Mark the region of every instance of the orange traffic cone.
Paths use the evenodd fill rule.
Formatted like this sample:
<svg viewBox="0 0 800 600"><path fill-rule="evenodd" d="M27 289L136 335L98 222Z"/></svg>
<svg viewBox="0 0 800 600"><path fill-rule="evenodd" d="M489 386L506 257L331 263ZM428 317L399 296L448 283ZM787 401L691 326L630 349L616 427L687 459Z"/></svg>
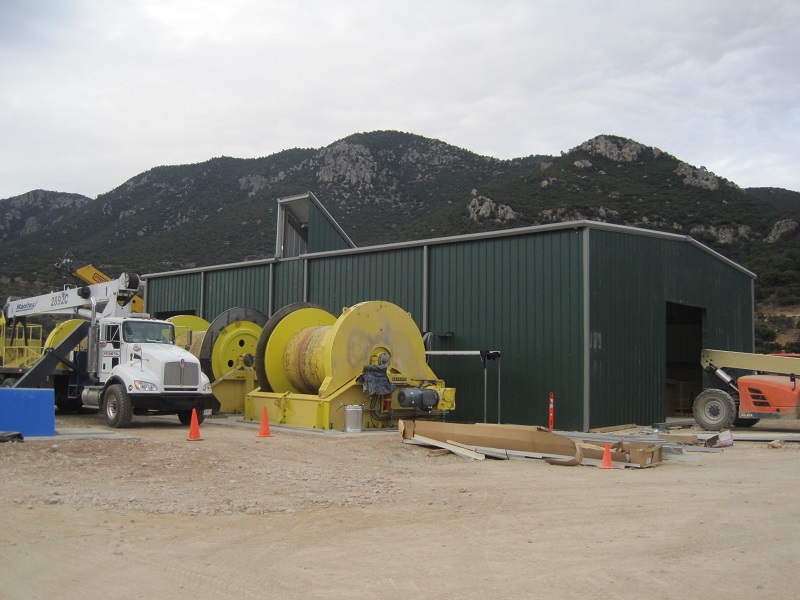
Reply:
<svg viewBox="0 0 800 600"><path fill-rule="evenodd" d="M200 432L196 409L193 409L189 433L187 440L192 441L199 441L203 439L200 434Z"/></svg>
<svg viewBox="0 0 800 600"><path fill-rule="evenodd" d="M598 468L607 469L614 469L611 457L610 448L610 444L606 443L603 457L601 465L598 466Z"/></svg>
<svg viewBox="0 0 800 600"><path fill-rule="evenodd" d="M257 437L271 437L269 422L267 412L266 406L264 406L262 410L262 414L259 435L258 433Z"/></svg>

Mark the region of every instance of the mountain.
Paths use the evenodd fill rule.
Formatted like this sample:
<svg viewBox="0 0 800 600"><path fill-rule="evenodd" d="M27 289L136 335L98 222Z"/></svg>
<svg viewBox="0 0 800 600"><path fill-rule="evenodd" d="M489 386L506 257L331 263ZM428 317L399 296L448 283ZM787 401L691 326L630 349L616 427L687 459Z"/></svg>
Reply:
<svg viewBox="0 0 800 600"><path fill-rule="evenodd" d="M90 198L78 194L74 194L36 190L1 202L2 211L0 218L0 242L12 242L24 236L33 235L40 231L56 225L66 216L70 215L77 209L91 202Z"/></svg>
<svg viewBox="0 0 800 600"><path fill-rule="evenodd" d="M800 294L800 193L776 188L744 189L702 167L692 166L659 149L613 135L600 135L558 156L534 156L505 160L480 155L430 138L392 130L354 134L320 149L293 149L257 159L214 158L199 164L154 167L93 200L78 195L38 191L0 201L0 288L7 295L34 295L64 283L51 265L67 251L114 274L123 271L143 273L269 257L274 253L276 199L312 190L358 246L581 219L588 219L690 235L757 273L756 298L765 311L763 324L770 329L766 312L781 313L785 305L797 305Z"/></svg>

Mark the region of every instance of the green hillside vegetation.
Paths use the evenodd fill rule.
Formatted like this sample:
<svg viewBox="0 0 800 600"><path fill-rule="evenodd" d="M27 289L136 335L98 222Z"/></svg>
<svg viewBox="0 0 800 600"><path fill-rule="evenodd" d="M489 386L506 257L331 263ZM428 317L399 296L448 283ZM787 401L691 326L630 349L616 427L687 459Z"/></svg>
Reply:
<svg viewBox="0 0 800 600"><path fill-rule="evenodd" d="M93 200L78 195L39 191L0 201L0 287L5 296L39 294L65 283L51 265L68 251L114 275L124 271L146 273L271 257L274 251L276 199L312 191L358 246L471 233L581 219L587 219L689 235L757 274L755 293L760 312L758 346L764 350L798 348L797 318L790 309L800 304L800 193L776 188L744 189L701 168L691 167L665 152L614 136L600 136L558 156L531 156L502 161L417 135L392 130L353 134L320 149L292 149L256 159L219 157L197 164L154 167ZM767 241L777 222L790 223L776 239ZM780 321L782 307L789 316Z"/></svg>

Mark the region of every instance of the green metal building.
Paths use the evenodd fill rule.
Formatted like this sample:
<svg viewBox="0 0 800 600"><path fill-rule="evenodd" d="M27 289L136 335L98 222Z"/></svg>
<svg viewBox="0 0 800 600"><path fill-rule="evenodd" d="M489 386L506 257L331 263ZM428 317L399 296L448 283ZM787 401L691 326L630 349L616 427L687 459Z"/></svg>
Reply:
<svg viewBox="0 0 800 600"><path fill-rule="evenodd" d="M700 349L707 347L749 352L753 350L753 274L689 237L588 221L581 221L356 249L312 194L280 201L278 206L309 204L290 218L280 209L276 258L272 259L146 275L146 305L152 315L196 314L210 321L231 307L251 307L270 315L289 303L311 301L335 313L364 300L386 300L405 308L417 322L431 351L497 350L502 358L483 362L479 356L430 356L431 365L436 374L457 389L455 420L547 425L550 392L555 396L555 428L578 430L628 423L650 424L690 410L693 398L702 388ZM306 237L288 253L286 227Z"/></svg>

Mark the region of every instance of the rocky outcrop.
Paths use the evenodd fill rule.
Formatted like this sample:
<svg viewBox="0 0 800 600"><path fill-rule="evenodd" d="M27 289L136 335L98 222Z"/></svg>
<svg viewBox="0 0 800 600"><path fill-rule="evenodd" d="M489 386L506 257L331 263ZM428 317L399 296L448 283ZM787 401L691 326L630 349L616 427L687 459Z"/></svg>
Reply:
<svg viewBox="0 0 800 600"><path fill-rule="evenodd" d="M640 160L644 156L649 155L653 158L657 158L662 154L661 150L641 144L632 140L610 136L605 136L601 135L585 142L576 148L572 149L570 152L580 150L596 156L600 156L618 162L632 162Z"/></svg>
<svg viewBox="0 0 800 600"><path fill-rule="evenodd" d="M0 240L4 240L33 234L55 223L64 216L92 200L82 195L40 190L36 190L19 196L3 200L0 206Z"/></svg>
<svg viewBox="0 0 800 600"><path fill-rule="evenodd" d="M741 225L737 227L725 227L705 226L699 225L691 228L690 235L697 236L703 234L708 235L716 239L719 244L730 244L741 241L748 241L754 238L754 233L750 227L745 225Z"/></svg>
<svg viewBox="0 0 800 600"><path fill-rule="evenodd" d="M688 164L681 162L674 172L679 176L683 178L683 184L691 186L711 190L717 190L719 187L719 178L713 173L707 170L705 167L695 168Z"/></svg>
<svg viewBox="0 0 800 600"><path fill-rule="evenodd" d="M493 221L499 224L505 224L517 218L518 215L510 206L496 203L490 198L478 194L476 190L472 190L473 197L467 206L467 217L477 223L484 223L487 221Z"/></svg>
<svg viewBox="0 0 800 600"><path fill-rule="evenodd" d="M771 244L777 242L782 237L795 231L798 226L798 222L791 219L786 219L776 222L775 224L767 236L764 241Z"/></svg>

